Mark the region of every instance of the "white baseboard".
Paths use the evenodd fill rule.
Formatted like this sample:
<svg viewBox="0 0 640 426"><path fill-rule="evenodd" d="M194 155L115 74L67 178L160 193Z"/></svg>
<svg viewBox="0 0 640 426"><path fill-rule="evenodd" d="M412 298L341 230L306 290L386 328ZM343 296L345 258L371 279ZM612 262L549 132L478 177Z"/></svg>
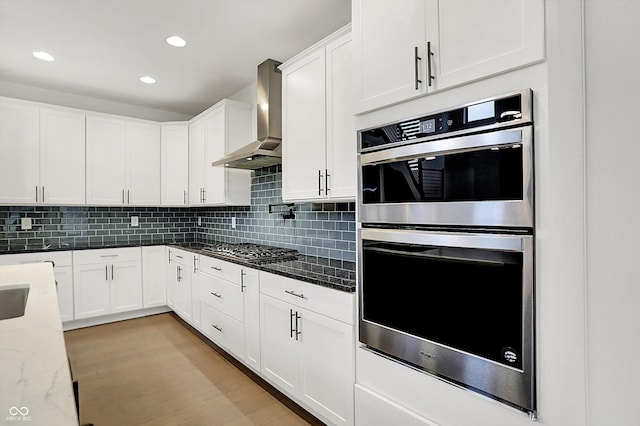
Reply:
<svg viewBox="0 0 640 426"><path fill-rule="evenodd" d="M161 313L170 312L173 310L167 306L156 307L132 311L84 319L63 322L62 326L64 331L72 330L87 327L125 320L147 316Z"/></svg>

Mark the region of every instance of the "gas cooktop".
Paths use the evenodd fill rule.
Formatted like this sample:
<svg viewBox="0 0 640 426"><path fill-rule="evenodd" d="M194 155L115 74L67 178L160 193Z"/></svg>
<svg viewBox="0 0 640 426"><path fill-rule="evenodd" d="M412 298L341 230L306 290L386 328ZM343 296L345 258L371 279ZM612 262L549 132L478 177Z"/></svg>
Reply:
<svg viewBox="0 0 640 426"><path fill-rule="evenodd" d="M203 246L202 251L209 252L218 256L234 259L256 264L260 264L293 260L297 259L298 251L293 249L288 249L264 245L248 243L240 243L236 244L226 243L221 243L204 247Z"/></svg>

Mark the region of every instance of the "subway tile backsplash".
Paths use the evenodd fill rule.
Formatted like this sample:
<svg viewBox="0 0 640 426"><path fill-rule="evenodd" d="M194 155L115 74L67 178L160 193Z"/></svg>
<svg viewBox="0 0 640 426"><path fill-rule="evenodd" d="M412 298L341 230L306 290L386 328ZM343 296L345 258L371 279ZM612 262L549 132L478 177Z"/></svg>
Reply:
<svg viewBox="0 0 640 426"><path fill-rule="evenodd" d="M274 213L268 214L268 204L281 204L281 165L257 170L252 173L251 206L235 207L170 208L154 207L88 207L36 206L0 206L0 252L59 245L72 247L175 243L192 241L237 243L244 242L264 244L296 249L303 254L351 262L355 261L355 203L297 203L292 207L296 219L283 219L282 213L290 211L288 206L273 207ZM20 220L23 216L33 218L33 230L20 230ZM131 227L131 216L139 216L139 227ZM236 227L232 229L232 220L235 216Z"/></svg>

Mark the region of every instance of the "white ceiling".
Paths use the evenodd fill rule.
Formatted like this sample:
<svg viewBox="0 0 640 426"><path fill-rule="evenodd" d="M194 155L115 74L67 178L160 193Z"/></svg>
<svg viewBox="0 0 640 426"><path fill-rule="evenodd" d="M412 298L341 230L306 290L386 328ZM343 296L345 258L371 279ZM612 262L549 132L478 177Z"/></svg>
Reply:
<svg viewBox="0 0 640 426"><path fill-rule="evenodd" d="M222 99L255 82L257 65L268 58L284 61L351 21L351 0L0 0L0 81L15 84L119 102L193 116ZM189 43L183 48L170 47L164 40L171 35L179 35ZM32 51L44 50L56 58L52 63L33 58ZM153 76L158 82L152 85L142 84L138 78L144 75Z"/></svg>

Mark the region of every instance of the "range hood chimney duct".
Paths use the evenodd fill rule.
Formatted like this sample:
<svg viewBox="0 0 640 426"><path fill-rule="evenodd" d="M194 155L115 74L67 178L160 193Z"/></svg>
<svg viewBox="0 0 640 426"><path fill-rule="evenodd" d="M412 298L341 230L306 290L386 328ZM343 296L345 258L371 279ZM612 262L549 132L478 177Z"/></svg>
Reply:
<svg viewBox="0 0 640 426"><path fill-rule="evenodd" d="M281 71L277 68L281 63L270 58L258 65L257 80L257 105L256 109L257 121L257 140L239 149L212 163L212 166L223 166L227 167L253 170L274 165L280 164L282 155L281 141L282 137L282 80Z"/></svg>

